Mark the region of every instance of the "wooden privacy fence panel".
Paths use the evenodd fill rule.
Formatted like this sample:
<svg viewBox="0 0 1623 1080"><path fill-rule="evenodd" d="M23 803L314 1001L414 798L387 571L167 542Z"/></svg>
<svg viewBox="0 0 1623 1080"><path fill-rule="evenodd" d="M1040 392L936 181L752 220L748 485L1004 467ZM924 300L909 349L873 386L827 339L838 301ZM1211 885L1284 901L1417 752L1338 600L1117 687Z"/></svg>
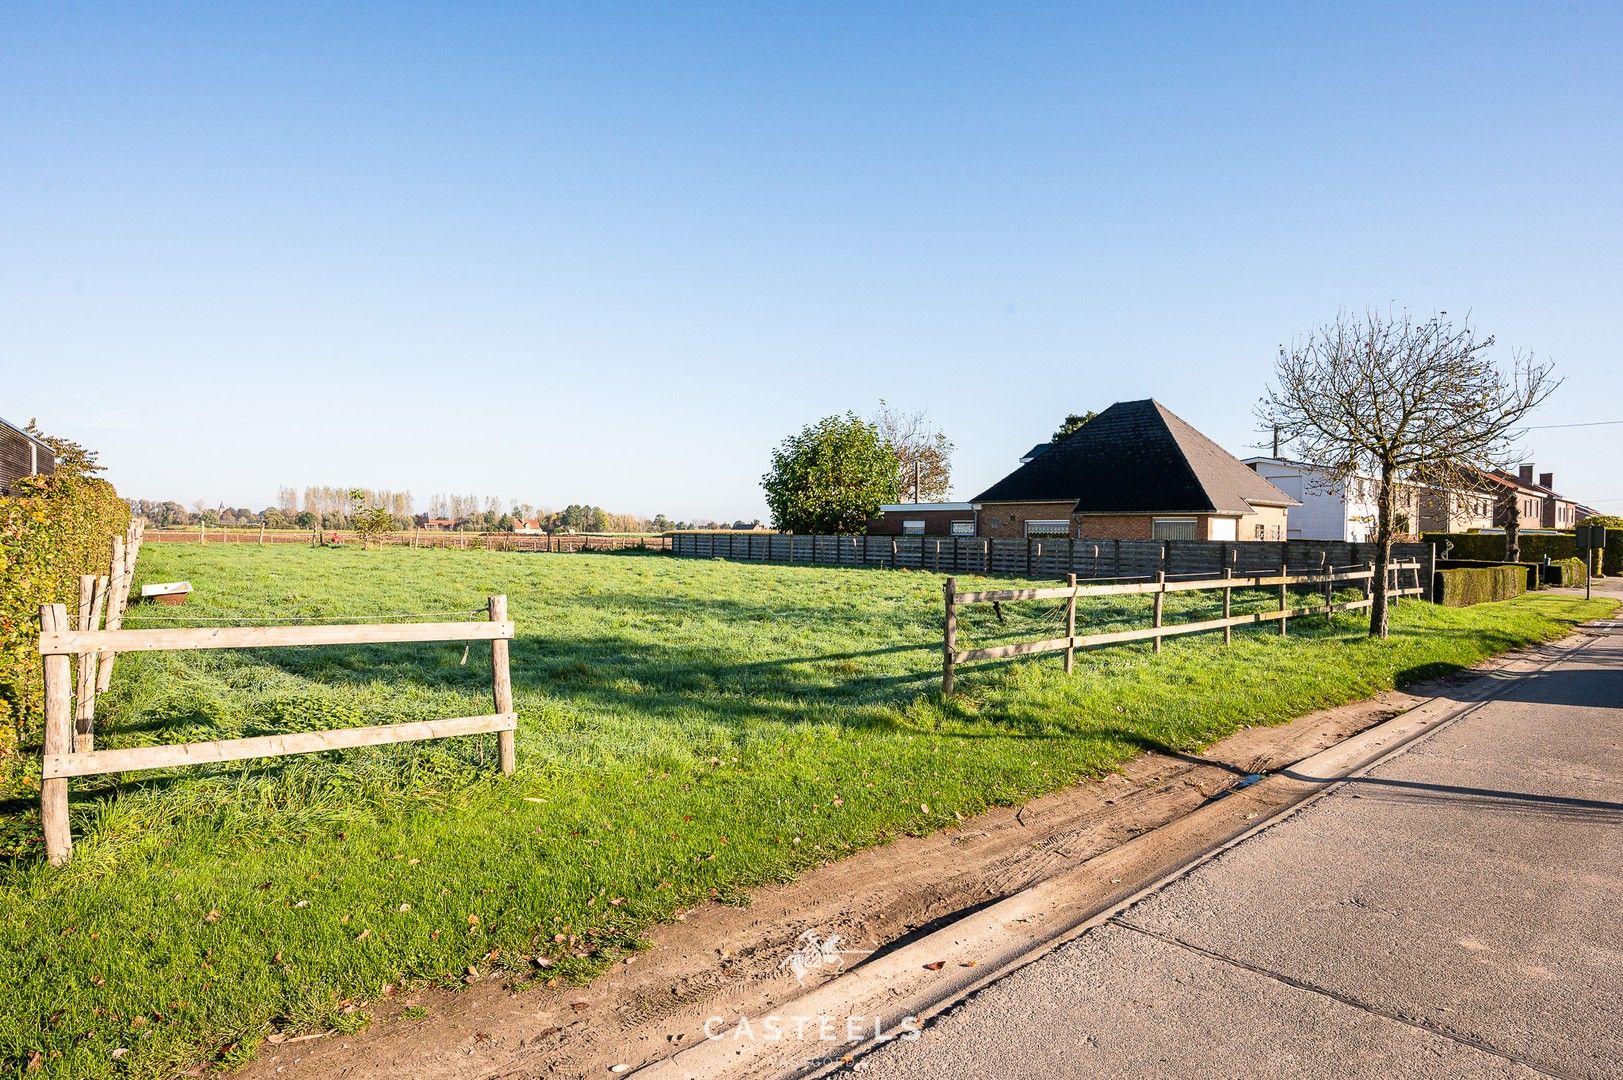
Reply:
<svg viewBox="0 0 1623 1080"><path fill-rule="evenodd" d="M504 776L514 772L517 717L513 705L508 645L516 630L507 615L506 596L489 597L487 622L470 622L123 629L95 629L95 595L81 604L80 630L70 629L65 604L41 606L39 647L44 666L46 720L44 737L41 803L47 858L52 865L63 865L71 855L67 781L70 777L309 753L361 746L391 744L494 732L498 735L499 769ZM493 714L194 743L95 750L87 719L93 717L96 656L125 652L487 640L491 642ZM80 657L78 713L85 725L76 731L70 662Z"/></svg>
<svg viewBox="0 0 1623 1080"><path fill-rule="evenodd" d="M1290 618L1314 614L1326 615L1369 608L1372 603L1374 564L1339 568L1324 564L1316 571L1293 570L1281 563L1270 572L1241 576L1226 567L1220 577L1190 580L1171 580L1159 570L1150 582L1081 582L1073 575L1066 586L958 592L954 576L944 583L943 693L953 692L957 665L969 662L1064 651L1066 672L1071 672L1075 649L1150 639L1158 654L1164 637L1223 630L1225 643L1231 640L1234 626L1277 622L1280 635L1285 636ZM958 649L959 608L964 605L1064 599L1067 636L965 650ZM1079 598L1148 595L1152 597L1151 626L1081 635L1075 633L1076 605ZM1165 596L1169 593L1222 590L1223 617L1168 624L1163 621ZM1421 563L1403 560L1388 566L1387 595L1392 598L1424 595ZM1278 589L1278 608L1233 616L1231 606L1234 589ZM1289 589L1293 586L1323 588L1323 602L1302 606L1290 606ZM1338 585L1356 585L1364 592L1360 600L1336 602L1333 594ZM1415 584L1404 585L1406 574Z"/></svg>
<svg viewBox="0 0 1623 1080"><path fill-rule="evenodd" d="M1075 540L1063 537L1000 538L893 536L851 536L684 532L671 535L668 550L679 556L738 560L912 569L948 574L985 574L990 576L1097 579L1149 579L1161 571L1172 577L1198 575L1216 577L1229 568L1242 577L1277 570L1282 564L1352 566L1375 560L1375 544L1332 541ZM1432 544L1406 543L1394 545L1394 559L1420 563L1423 581L1430 581L1436 562Z"/></svg>

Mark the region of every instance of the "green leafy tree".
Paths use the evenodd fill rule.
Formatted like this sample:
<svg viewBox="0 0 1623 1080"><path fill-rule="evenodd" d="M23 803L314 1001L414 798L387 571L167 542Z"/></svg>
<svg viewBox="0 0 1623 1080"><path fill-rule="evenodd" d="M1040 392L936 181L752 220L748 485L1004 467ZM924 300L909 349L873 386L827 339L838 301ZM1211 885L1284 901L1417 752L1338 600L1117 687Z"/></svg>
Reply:
<svg viewBox="0 0 1623 1080"><path fill-rule="evenodd" d="M772 453L772 470L761 479L775 528L800 533L859 533L881 504L898 500L899 458L882 436L877 426L852 413L822 419L783 441Z"/></svg>
<svg viewBox="0 0 1623 1080"><path fill-rule="evenodd" d="M350 526L359 536L364 548L369 547L373 538L389 532L394 526L393 516L386 506L366 506L370 498L365 490L356 488L350 491Z"/></svg>
<svg viewBox="0 0 1623 1080"><path fill-rule="evenodd" d="M1098 415L1095 411L1090 410L1082 414L1068 414L1059 429L1052 435L1051 442L1057 443L1072 434Z"/></svg>

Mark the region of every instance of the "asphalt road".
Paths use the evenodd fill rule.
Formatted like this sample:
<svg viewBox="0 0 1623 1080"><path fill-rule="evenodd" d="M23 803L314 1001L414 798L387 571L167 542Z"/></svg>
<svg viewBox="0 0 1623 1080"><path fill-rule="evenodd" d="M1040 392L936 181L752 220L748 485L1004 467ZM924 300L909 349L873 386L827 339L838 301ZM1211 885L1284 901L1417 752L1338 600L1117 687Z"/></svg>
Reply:
<svg viewBox="0 0 1623 1080"><path fill-rule="evenodd" d="M933 1022L918 1041L895 1042L859 1060L852 1069L883 1080L953 1077L1504 1077L1508 1076L1623 1077L1623 629L1614 630L1542 673L1515 676L1491 698L1444 729L1156 891L1095 930L990 986Z"/></svg>

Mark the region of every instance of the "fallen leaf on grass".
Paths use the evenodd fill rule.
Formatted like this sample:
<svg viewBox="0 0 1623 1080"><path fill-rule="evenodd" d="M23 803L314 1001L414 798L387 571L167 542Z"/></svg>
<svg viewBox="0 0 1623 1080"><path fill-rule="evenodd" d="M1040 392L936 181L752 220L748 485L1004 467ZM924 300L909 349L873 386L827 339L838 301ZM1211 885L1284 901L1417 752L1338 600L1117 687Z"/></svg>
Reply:
<svg viewBox="0 0 1623 1080"><path fill-rule="evenodd" d="M222 914L217 910L212 910L202 918L205 923L216 923L222 918Z"/></svg>
<svg viewBox="0 0 1623 1080"><path fill-rule="evenodd" d="M293 904L293 907L297 909L302 909L310 906L310 901L306 900L299 900Z"/></svg>
<svg viewBox="0 0 1623 1080"><path fill-rule="evenodd" d="M357 942L365 940L370 937L372 932L370 928L366 928L354 938Z"/></svg>

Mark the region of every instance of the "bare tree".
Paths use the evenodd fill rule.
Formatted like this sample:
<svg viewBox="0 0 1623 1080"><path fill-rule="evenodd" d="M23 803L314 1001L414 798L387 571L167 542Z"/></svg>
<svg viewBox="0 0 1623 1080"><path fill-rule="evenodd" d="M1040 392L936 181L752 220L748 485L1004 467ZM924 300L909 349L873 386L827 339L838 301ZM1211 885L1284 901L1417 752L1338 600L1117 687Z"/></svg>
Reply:
<svg viewBox="0 0 1623 1080"><path fill-rule="evenodd" d="M1398 486L1409 479L1455 486L1475 467L1501 468L1513 460L1512 449L1523 433L1519 423L1558 387L1550 366L1517 353L1506 370L1489 355L1494 337L1478 338L1468 322L1452 323L1439 314L1418 322L1406 314L1368 312L1361 317L1342 311L1334 321L1280 351L1273 385L1258 405L1258 419L1294 446L1293 455L1323 468L1341 480L1365 475L1375 480L1377 560L1369 633L1376 638L1388 637L1388 605L1384 587L1394 538Z"/></svg>
<svg viewBox="0 0 1623 1080"><path fill-rule="evenodd" d="M922 411L903 413L882 400L873 419L881 438L890 445L899 460L897 489L914 502L938 501L944 499L950 490L951 470L951 455L955 447L945 434L931 424L926 413Z"/></svg>

